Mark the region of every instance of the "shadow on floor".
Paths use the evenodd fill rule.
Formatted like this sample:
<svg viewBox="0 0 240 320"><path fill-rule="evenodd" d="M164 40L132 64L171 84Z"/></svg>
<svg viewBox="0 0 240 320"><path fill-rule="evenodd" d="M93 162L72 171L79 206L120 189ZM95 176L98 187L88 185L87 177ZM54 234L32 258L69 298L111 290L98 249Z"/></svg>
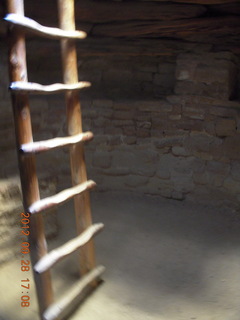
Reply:
<svg viewBox="0 0 240 320"><path fill-rule="evenodd" d="M219 209L197 205L183 201L166 200L162 198L119 193L92 193L92 209L94 222L105 222L105 228L103 232L95 237L97 259L99 263L105 265L107 270L103 277L105 281L76 311L69 319L73 320L186 320L190 319L207 320L239 320L240 308L240 217L238 213L227 209ZM33 280L31 278L31 309L20 308L20 278L19 259L2 268L0 278L2 297L0 309L0 320L38 320L35 292ZM53 270L54 288L56 295L62 295L69 286L76 281L78 273L78 256L75 254L60 262ZM74 237L76 233L72 205L71 201L60 208L59 213L60 233L58 239L49 242L49 248L53 248Z"/></svg>
<svg viewBox="0 0 240 320"><path fill-rule="evenodd" d="M127 309L128 318L133 319L140 312L145 320L147 314L152 319L181 319L222 319L240 319L236 316L240 311L239 303L240 281L239 271L240 261L240 215L233 211L203 206L197 206L192 203L182 202L155 197L141 196L130 194L99 193L92 195L92 209L95 222L105 222L105 228L104 232L95 238L97 256L99 261L108 268L104 278L106 282L96 295L96 299L103 294L108 304L113 302ZM94 312L94 299L89 299L88 308L90 303L93 308L92 315L88 315L89 319L96 317L96 309ZM99 319L105 319L107 311L103 310L101 315L98 314ZM71 272L72 276L76 275L77 271L73 268ZM64 216L63 221L64 226L69 223ZM84 306L80 315L84 317ZM119 315L113 319L121 319ZM74 226L69 229L73 230Z"/></svg>

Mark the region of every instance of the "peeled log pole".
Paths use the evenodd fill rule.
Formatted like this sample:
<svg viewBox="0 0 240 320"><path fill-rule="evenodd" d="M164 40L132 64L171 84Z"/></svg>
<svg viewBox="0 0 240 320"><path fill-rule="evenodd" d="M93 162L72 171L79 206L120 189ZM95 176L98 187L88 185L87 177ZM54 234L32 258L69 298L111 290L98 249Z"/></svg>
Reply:
<svg viewBox="0 0 240 320"><path fill-rule="evenodd" d="M53 304L44 312L43 317L44 320L50 320L61 319L69 313L79 304L80 300L84 299L91 289L90 284L95 280L99 278L105 270L105 267L101 266L98 266L91 271L82 278L75 284L73 286L68 292L64 293L63 297Z"/></svg>
<svg viewBox="0 0 240 320"><path fill-rule="evenodd" d="M13 29L8 33L9 41L9 68L10 82L21 81L27 82L26 52L25 45L25 37L21 30ZM40 200L38 182L36 174L36 165L34 155L23 156L22 154L18 153L18 158L22 190L24 209L26 214L28 211L28 207L34 202ZM20 145L31 142L33 138L32 136L31 119L28 95L25 93L20 95L12 95L12 101L17 147L19 151ZM47 253L46 240L44 230L43 217L39 215L37 216L32 216L30 220L30 233L29 237L31 261L33 265ZM48 271L43 274L38 274L34 273L34 276L37 292L40 315L53 301L53 292L51 284L50 274ZM14 13L20 15L24 15L24 11L23 0L8 0L7 3L9 13Z"/></svg>
<svg viewBox="0 0 240 320"><path fill-rule="evenodd" d="M15 14L8 14L4 19L8 22L9 22L15 25L19 26L25 30L32 32L35 34L46 37L51 38L57 39L66 38L71 38L82 39L86 38L86 33L82 31L68 31L62 30L58 28L52 28L43 26L35 21L29 18L25 17Z"/></svg>
<svg viewBox="0 0 240 320"><path fill-rule="evenodd" d="M61 41L62 64L63 68L63 79L65 84L70 84L78 82L77 54L74 40L65 39ZM81 107L78 94L79 93L72 91L66 93L67 119L68 135L70 136L82 133L82 126ZM92 221L91 212L89 192L85 192L74 197L74 201L76 221L77 233L79 235L90 226L92 225ZM71 166L72 184L75 185L83 183L87 181L86 166L84 156L83 144L77 144L70 147L70 158ZM58 0L59 16L60 28L64 30L75 30L74 11L74 0ZM95 267L95 255L93 241L91 240L79 250L80 252L79 262L80 268L80 274L83 275L87 273ZM94 286L98 283L95 282L91 284Z"/></svg>
<svg viewBox="0 0 240 320"><path fill-rule="evenodd" d="M32 214L38 213L44 210L46 210L52 207L63 203L71 198L96 186L95 182L91 180L89 180L71 188L66 189L53 196L45 198L41 200L35 202L29 207L28 211Z"/></svg>
<svg viewBox="0 0 240 320"><path fill-rule="evenodd" d="M66 146L77 143L90 140L93 138L93 134L90 132L84 132L86 133L81 133L73 136L67 137L61 137L47 140L43 141L35 142L30 143L21 145L20 150L24 153L36 153L41 152L60 147Z"/></svg>
<svg viewBox="0 0 240 320"><path fill-rule="evenodd" d="M41 85L37 83L28 82L16 81L18 82L13 82L11 83L9 88L14 92L26 92L38 94L48 94L61 92L71 90L79 90L88 87L92 85L88 82L84 82L84 81L72 84L64 84L58 83L50 85Z"/></svg>
<svg viewBox="0 0 240 320"><path fill-rule="evenodd" d="M57 262L75 251L79 248L84 245L95 235L101 230L102 230L104 226L102 223L98 223L91 226L85 230L82 234L75 238L69 241L65 244L58 248L53 250L45 256L34 266L34 270L39 273L41 273L47 270L57 263Z"/></svg>

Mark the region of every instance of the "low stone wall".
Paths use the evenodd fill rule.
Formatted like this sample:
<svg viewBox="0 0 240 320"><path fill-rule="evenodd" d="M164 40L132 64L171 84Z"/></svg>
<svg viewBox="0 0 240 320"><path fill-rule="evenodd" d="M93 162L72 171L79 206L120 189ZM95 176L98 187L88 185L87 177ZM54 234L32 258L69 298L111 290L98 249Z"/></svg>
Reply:
<svg viewBox="0 0 240 320"><path fill-rule="evenodd" d="M229 52L220 52L218 53L186 54L180 54L177 59L175 93L178 94L191 94L211 97L224 100L235 99L239 94L237 89L238 85L238 66L239 62L236 56Z"/></svg>
<svg viewBox="0 0 240 320"><path fill-rule="evenodd" d="M86 57L79 61L80 79L92 81L92 88L81 93L84 130L92 130L95 136L94 140L86 144L86 158L89 178L95 179L98 185L98 190L127 190L155 194L174 199L191 199L195 201L213 203L217 205L239 205L240 176L240 115L239 90L239 58L228 52L205 52L195 53L183 53L177 56L165 57ZM66 123L64 99L62 95L54 95L46 98L37 96L30 99L34 140L39 140L66 135ZM1 145L3 152L0 160L2 177L8 177L17 171L10 102L7 90L0 90L2 133ZM37 156L38 173L46 173L59 178L58 190L71 185L68 148L46 152ZM33 69L42 64L45 60L31 66L31 79L46 84L46 71ZM49 73L48 83L56 81L60 72L52 61L54 72ZM7 79L3 83L7 89Z"/></svg>
<svg viewBox="0 0 240 320"><path fill-rule="evenodd" d="M119 102L107 101L93 101L92 105L88 106L85 116L88 120L89 124L86 129L92 128L96 133L95 140L86 146L88 168L90 176L96 179L101 190L122 189L132 190L152 194L159 194L168 198L179 199L190 198L195 200L215 202L219 205L226 204L232 201L239 202L240 178L240 150L239 146L240 132L240 104L235 102L223 102L219 100L194 96L169 96L166 100L126 101Z"/></svg>

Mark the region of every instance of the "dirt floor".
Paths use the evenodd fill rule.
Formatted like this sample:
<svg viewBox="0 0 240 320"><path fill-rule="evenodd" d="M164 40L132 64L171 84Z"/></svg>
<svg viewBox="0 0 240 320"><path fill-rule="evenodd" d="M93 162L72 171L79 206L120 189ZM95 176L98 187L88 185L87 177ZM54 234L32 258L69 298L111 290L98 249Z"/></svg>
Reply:
<svg viewBox="0 0 240 320"><path fill-rule="evenodd" d="M98 262L106 267L106 271L103 277L104 282L77 310L69 320L167 320L240 320L240 213L227 209L217 209L210 207L196 205L182 201L166 200L162 198L119 193L92 193L92 207L94 222L105 222L105 230L95 238L97 257ZM29 308L20 308L21 286L20 281L23 277L20 267L20 258L0 268L1 297L0 302L0 320L38 320L33 281L29 274L31 285L30 291L31 303ZM53 275L56 295L62 294L77 278L77 255L68 258L60 263L54 270ZM58 239L50 242L48 247L52 248L73 237L75 233L73 215L70 203L62 207L60 214L60 235Z"/></svg>

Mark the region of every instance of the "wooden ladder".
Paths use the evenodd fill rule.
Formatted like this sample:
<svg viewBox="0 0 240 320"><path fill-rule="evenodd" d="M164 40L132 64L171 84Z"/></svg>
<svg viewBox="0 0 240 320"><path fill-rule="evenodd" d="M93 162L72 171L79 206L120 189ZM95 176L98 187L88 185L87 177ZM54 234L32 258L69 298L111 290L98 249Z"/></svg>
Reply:
<svg viewBox="0 0 240 320"><path fill-rule="evenodd" d="M5 18L11 26L9 30L9 56L10 88L12 95L12 102L15 126L17 147L24 206L25 213L30 213L30 229L29 241L31 250L30 254L33 267L40 314L40 318L46 320L61 319L67 315L85 293L90 291L97 286L104 267L95 265L95 257L92 237L104 227L102 223L92 224L89 194L89 190L95 186L95 182L87 180L83 142L94 137L91 132L82 132L81 108L78 93L80 89L91 85L87 82L78 82L77 59L75 40L86 38L85 32L75 30L74 6L74 0L58 0L58 5L60 28L51 28L40 25L35 21L24 16L24 0L8 0L8 13ZM28 82L26 62L25 35L27 31L41 36L61 40L63 77L63 82L46 86ZM33 142L29 101L28 94L40 94L57 93L65 92L67 115L68 136L44 141ZM69 145L72 181L73 186L53 196L44 199L40 199L35 159L36 153ZM48 253L46 243L43 222L42 211L62 203L74 197L74 202L77 230L77 237L58 248ZM58 301L54 302L53 295L52 283L49 269L58 261L76 250L80 251L80 280Z"/></svg>

